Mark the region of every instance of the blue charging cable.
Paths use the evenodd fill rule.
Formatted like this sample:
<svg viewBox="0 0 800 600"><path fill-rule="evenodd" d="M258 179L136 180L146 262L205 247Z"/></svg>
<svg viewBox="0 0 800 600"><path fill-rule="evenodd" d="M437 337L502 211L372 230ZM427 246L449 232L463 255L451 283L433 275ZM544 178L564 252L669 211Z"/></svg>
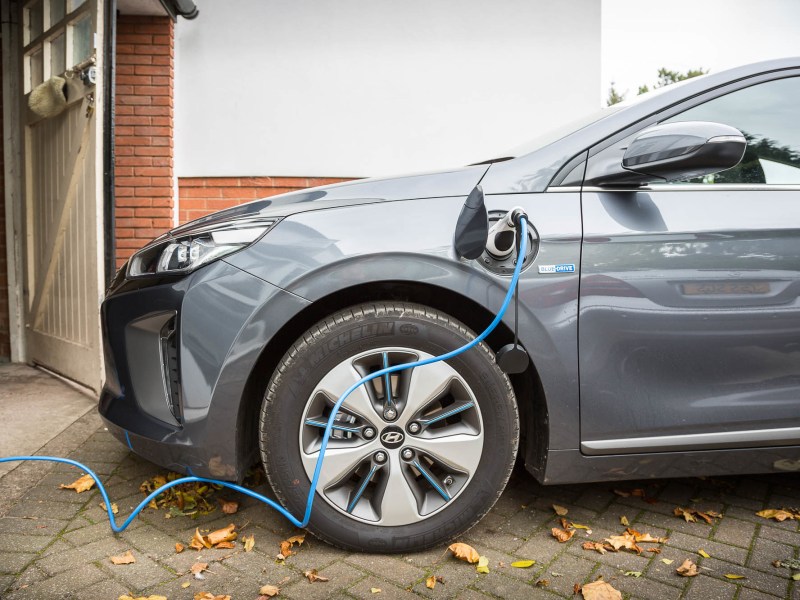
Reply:
<svg viewBox="0 0 800 600"><path fill-rule="evenodd" d="M88 467L77 461L65 458L45 456L16 456L0 458L0 463L23 461L42 461L69 464L82 470L93 478L104 501L111 528L115 532L121 532L126 529L135 517L155 498L170 488L184 483L201 482L223 486L260 501L273 508L298 528L305 528L309 523L317 485L323 464L324 457L335 418L341 406L353 391L368 381L399 371L450 359L474 347L487 337L497 326L508 308L518 282L524 260L518 259L509 285L509 289L499 311L489 326L475 338L461 347L442 355L418 361L385 368L364 377L349 387L339 398L333 407L325 429L309 492L304 515L301 521L277 502L258 493L233 483L194 476L180 478L169 482L150 493L133 511L121 525L117 525L112 509L112 505L104 486L97 475ZM520 238L518 257L525 257L527 246L527 222L525 216L519 216Z"/></svg>

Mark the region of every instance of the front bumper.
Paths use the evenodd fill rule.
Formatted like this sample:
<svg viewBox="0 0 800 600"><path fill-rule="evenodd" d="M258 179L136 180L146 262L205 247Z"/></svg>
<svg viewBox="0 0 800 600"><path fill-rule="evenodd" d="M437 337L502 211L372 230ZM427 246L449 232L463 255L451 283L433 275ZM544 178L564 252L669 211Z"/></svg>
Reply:
<svg viewBox="0 0 800 600"><path fill-rule="evenodd" d="M100 396L99 411L112 434L141 456L161 466L184 474L240 481L254 457L258 411L268 372L251 378L257 359L278 330L308 304L304 299L284 291L225 262L217 261L180 280L164 281L136 289L128 282L116 282L101 307L106 365L106 382Z"/></svg>

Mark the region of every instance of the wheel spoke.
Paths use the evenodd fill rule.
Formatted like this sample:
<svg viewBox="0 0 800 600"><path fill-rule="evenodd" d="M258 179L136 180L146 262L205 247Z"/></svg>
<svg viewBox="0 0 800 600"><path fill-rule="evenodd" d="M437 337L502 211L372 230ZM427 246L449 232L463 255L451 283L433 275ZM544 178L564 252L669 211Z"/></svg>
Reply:
<svg viewBox="0 0 800 600"><path fill-rule="evenodd" d="M402 469L406 468L396 453L391 453L387 483L378 502L380 518L380 525L387 526L405 525L419 521L420 517L417 500L403 474Z"/></svg>
<svg viewBox="0 0 800 600"><path fill-rule="evenodd" d="M397 424L401 427L416 413L431 401L447 390L450 383L456 376L455 370L444 362L438 362L414 368L411 373L405 408Z"/></svg>
<svg viewBox="0 0 800 600"><path fill-rule="evenodd" d="M408 440L408 445L429 454L456 469L472 475L476 470L483 452L483 434L473 435L459 433L452 435L448 435L432 438L415 437Z"/></svg>
<svg viewBox="0 0 800 600"><path fill-rule="evenodd" d="M317 489L321 491L344 476L357 464L365 459L381 445L375 440L369 443L350 448L328 448L326 451ZM301 451L301 456L306 472L313 474L319 452L307 453Z"/></svg>
<svg viewBox="0 0 800 600"><path fill-rule="evenodd" d="M362 378L349 362L345 361L330 371L318 384L317 389L323 391L333 403L353 384ZM380 417L376 412L373 404L364 386L360 385L348 396L343 405L347 409L354 411L373 424L380 423Z"/></svg>

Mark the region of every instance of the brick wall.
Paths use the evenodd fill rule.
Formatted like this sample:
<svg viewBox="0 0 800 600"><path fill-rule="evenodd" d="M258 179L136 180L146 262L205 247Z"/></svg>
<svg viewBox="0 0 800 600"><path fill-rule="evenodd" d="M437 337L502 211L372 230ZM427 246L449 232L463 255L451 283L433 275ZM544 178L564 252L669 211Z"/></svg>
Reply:
<svg viewBox="0 0 800 600"><path fill-rule="evenodd" d="M116 261L118 267L139 248L172 226L173 196L173 111L174 23L169 17L148 17L120 15L117 24L115 167L115 205Z"/></svg>
<svg viewBox="0 0 800 600"><path fill-rule="evenodd" d="M10 340L8 294L8 283L5 230L6 225L5 218L5 197L3 151L3 145L0 141L0 361L6 361L10 359ZM3 124L2 119L3 112L2 99L2 93L0 93L0 140L2 139ZM0 56L0 79L2 79L2 73L1 69L2 61Z"/></svg>
<svg viewBox="0 0 800 600"><path fill-rule="evenodd" d="M254 200L296 190L345 181L349 179L331 178L293 177L220 177L213 178L194 177L190 178L179 178L179 221L183 223L203 216L212 212Z"/></svg>

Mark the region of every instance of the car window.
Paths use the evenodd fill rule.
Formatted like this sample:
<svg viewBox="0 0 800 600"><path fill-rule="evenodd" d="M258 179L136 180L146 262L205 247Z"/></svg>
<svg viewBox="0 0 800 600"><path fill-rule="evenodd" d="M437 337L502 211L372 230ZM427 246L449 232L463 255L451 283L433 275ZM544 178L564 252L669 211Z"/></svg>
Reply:
<svg viewBox="0 0 800 600"><path fill-rule="evenodd" d="M710 121L722 123L735 127L744 134L748 142L744 157L737 167L712 175L691 180L691 183L760 184L800 184L800 76L766 82L745 88L711 100L670 118L663 122L700 121Z"/></svg>

